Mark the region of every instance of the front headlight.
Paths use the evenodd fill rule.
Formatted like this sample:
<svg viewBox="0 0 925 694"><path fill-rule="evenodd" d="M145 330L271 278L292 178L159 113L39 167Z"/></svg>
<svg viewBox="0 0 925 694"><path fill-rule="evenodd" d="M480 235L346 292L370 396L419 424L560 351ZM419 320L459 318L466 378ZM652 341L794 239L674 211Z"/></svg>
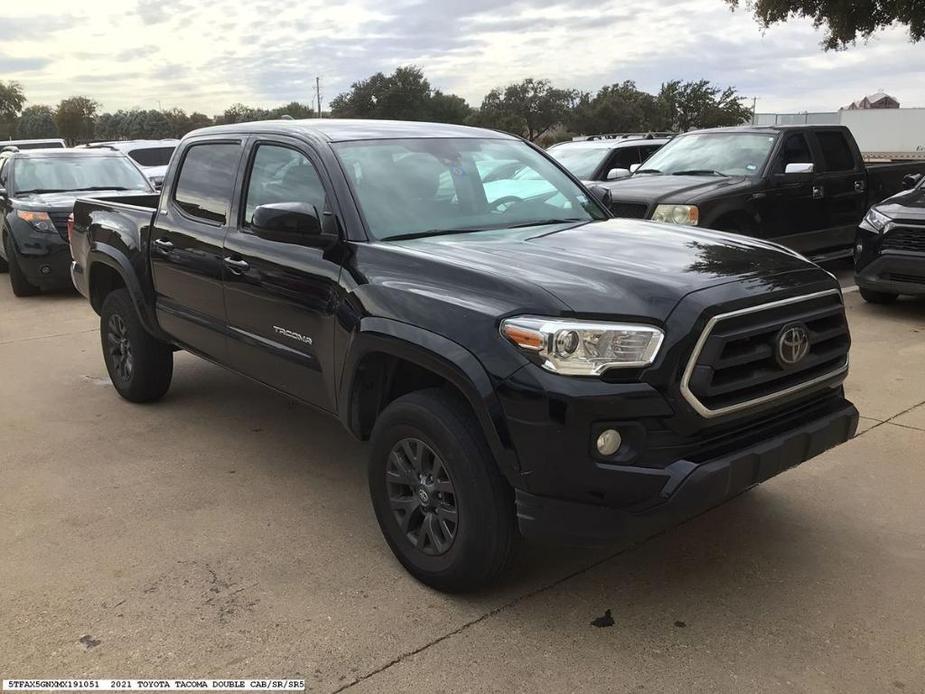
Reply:
<svg viewBox="0 0 925 694"><path fill-rule="evenodd" d="M697 206L689 205L660 204L656 206L655 210L651 219L658 222L689 225L696 226L699 220L699 210Z"/></svg>
<svg viewBox="0 0 925 694"><path fill-rule="evenodd" d="M876 233L881 233L889 223L893 221L891 218L881 213L875 208L871 208L867 213L861 223L862 227Z"/></svg>
<svg viewBox="0 0 925 694"><path fill-rule="evenodd" d="M520 348L535 354L541 358L543 368L558 374L594 376L613 368L637 368L652 365L664 338L663 331L653 326L558 319L528 316L505 319L501 324L501 334Z"/></svg>
<svg viewBox="0 0 925 694"><path fill-rule="evenodd" d="M55 228L51 219L46 212L39 211L17 210L17 217L29 223L37 230L44 232L54 232Z"/></svg>

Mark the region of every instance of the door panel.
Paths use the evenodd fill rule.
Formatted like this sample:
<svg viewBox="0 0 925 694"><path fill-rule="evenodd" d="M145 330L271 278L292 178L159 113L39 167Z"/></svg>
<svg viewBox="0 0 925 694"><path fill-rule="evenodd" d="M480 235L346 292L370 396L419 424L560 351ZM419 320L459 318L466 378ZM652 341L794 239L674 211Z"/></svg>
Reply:
<svg viewBox="0 0 925 694"><path fill-rule="evenodd" d="M313 158L288 143L256 142L250 156L250 171L244 191L239 222L225 239L224 257L226 264L224 291L229 333L229 361L235 369L271 386L327 410L335 410L333 350L335 309L337 305L340 265L338 252L294 243L286 243L259 237L250 223L256 205L287 202L306 202L314 205L320 213L329 208L327 193ZM323 214L324 224L337 226L333 216Z"/></svg>
<svg viewBox="0 0 925 694"><path fill-rule="evenodd" d="M226 220L243 149L240 142L206 142L191 144L182 154L183 160L169 199L160 205L150 237L150 254L158 320L164 330L185 345L215 359L223 360L225 356L225 315L223 289L223 242L227 231Z"/></svg>
<svg viewBox="0 0 925 694"><path fill-rule="evenodd" d="M824 201L826 242L829 247L841 247L853 245L857 225L864 216L867 198L866 185L866 173L843 132L836 130L820 130L815 132L815 137L822 161L822 169L816 177L816 185L821 188Z"/></svg>

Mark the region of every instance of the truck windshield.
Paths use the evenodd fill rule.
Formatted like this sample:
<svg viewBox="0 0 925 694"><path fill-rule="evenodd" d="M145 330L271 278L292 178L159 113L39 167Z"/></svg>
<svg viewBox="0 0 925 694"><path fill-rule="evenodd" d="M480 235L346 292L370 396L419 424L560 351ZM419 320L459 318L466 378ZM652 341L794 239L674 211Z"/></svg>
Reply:
<svg viewBox="0 0 925 694"><path fill-rule="evenodd" d="M143 174L124 157L106 156L78 156L58 157L50 157L24 158L17 161L15 171L15 191L18 195L33 192L59 192L89 190L149 190L150 186Z"/></svg>
<svg viewBox="0 0 925 694"><path fill-rule="evenodd" d="M762 170L775 141L775 136L755 133L718 132L685 135L675 138L648 159L637 173L642 175L649 174L748 176L758 175Z"/></svg>
<svg viewBox="0 0 925 694"><path fill-rule="evenodd" d="M581 145L571 145L563 144L549 149L548 154L553 157L578 178L585 180L589 179L598 168L610 151L610 147L592 147Z"/></svg>
<svg viewBox="0 0 925 694"><path fill-rule="evenodd" d="M334 146L373 237L380 240L518 227L565 222L582 222L607 218L606 213L576 184L553 163L526 144L517 140L466 138L426 138L341 142Z"/></svg>

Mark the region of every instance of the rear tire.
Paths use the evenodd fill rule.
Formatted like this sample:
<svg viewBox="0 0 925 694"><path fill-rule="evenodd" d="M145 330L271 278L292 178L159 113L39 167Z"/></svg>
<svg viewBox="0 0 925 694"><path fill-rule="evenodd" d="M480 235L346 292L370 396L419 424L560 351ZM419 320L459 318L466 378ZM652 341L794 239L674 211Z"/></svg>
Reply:
<svg viewBox="0 0 925 694"><path fill-rule="evenodd" d="M24 297L33 296L39 294L40 289L29 282L22 270L20 266L12 243L6 235L4 238L4 247L7 257L7 263L11 287L13 294L17 297Z"/></svg>
<svg viewBox="0 0 925 694"><path fill-rule="evenodd" d="M859 293L865 301L874 304L882 304L880 305L890 304L896 301L898 297L898 294L867 289L859 288Z"/></svg>
<svg viewBox="0 0 925 694"><path fill-rule="evenodd" d="M395 400L380 415L372 432L369 468L369 485L373 505L382 533L399 562L418 580L441 591L461 592L477 590L496 579L511 561L516 537L515 509L512 491L500 472L475 418L462 399L443 389L435 388L410 393Z"/></svg>
<svg viewBox="0 0 925 694"><path fill-rule="evenodd" d="M173 367L173 353L170 346L156 339L147 332L141 323L129 293L126 289L117 289L105 297L101 312L100 332L104 359L112 383L122 397L132 402L141 403L156 401L166 393L170 385Z"/></svg>

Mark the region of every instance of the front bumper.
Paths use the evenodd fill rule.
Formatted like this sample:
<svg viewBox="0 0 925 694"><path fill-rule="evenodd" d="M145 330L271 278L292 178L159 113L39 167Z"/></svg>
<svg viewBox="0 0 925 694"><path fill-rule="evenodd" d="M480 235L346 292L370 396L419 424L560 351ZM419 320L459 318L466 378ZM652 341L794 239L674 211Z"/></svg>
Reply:
<svg viewBox="0 0 925 694"><path fill-rule="evenodd" d="M70 272L71 258L68 242L57 233L35 231L30 228L19 228L9 235L17 261L23 273L32 285L45 289L62 288L71 286Z"/></svg>
<svg viewBox="0 0 925 694"><path fill-rule="evenodd" d="M885 253L876 257L865 265L857 269L856 276L856 283L861 288L896 294L915 295L925 295L925 254L901 254Z"/></svg>
<svg viewBox="0 0 925 694"><path fill-rule="evenodd" d="M778 474L852 438L858 426L858 412L852 404L842 398L840 406L824 415L744 448L698 463L681 458L657 472L669 474L654 499L628 508L617 508L535 495L520 489L515 490L519 528L524 536L569 544L592 545L648 536L699 514ZM654 476L655 471L635 467L636 474Z"/></svg>

